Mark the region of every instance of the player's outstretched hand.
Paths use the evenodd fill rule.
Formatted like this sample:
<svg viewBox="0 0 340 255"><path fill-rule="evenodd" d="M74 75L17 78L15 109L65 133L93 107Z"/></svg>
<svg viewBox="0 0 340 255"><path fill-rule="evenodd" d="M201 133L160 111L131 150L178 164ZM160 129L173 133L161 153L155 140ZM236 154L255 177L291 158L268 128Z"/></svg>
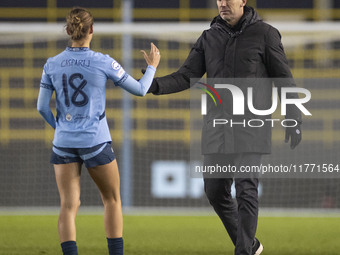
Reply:
<svg viewBox="0 0 340 255"><path fill-rule="evenodd" d="M148 65L151 65L156 68L158 67L160 60L160 52L158 48L152 43L151 42L151 46L150 53L148 54L143 50L140 51L143 53L144 58Z"/></svg>
<svg viewBox="0 0 340 255"><path fill-rule="evenodd" d="M291 149L293 149L301 142L302 136L301 130L301 126L299 123L297 126L293 127L286 127L285 138L285 142L288 143L290 138L291 141L290 144Z"/></svg>

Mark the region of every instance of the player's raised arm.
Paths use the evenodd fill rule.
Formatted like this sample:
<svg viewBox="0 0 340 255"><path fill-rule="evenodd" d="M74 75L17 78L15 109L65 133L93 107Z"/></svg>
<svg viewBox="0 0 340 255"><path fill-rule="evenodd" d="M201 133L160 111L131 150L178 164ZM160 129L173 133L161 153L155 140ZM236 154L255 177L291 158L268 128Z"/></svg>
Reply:
<svg viewBox="0 0 340 255"><path fill-rule="evenodd" d="M158 48L152 43L151 42L151 46L150 53L148 54L143 50L141 50L141 51L148 66L145 73L142 78L138 81L129 75L126 74L121 80L117 82L117 85L121 87L132 94L138 96L145 96L151 85L157 68L159 64L160 60L160 52Z"/></svg>

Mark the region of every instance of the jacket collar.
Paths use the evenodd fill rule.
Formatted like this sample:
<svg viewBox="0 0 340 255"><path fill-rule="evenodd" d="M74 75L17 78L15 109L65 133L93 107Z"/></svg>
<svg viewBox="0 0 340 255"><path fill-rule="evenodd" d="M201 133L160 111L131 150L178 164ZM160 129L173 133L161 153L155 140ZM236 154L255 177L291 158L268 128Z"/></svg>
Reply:
<svg viewBox="0 0 340 255"><path fill-rule="evenodd" d="M248 6L244 6L244 13L243 15L237 24L233 27L232 27L224 20L220 17L220 15L216 16L211 23L210 27L221 27L225 30L230 34L234 35L235 34L241 34L244 30L248 26L262 20L258 14L254 9L254 8Z"/></svg>

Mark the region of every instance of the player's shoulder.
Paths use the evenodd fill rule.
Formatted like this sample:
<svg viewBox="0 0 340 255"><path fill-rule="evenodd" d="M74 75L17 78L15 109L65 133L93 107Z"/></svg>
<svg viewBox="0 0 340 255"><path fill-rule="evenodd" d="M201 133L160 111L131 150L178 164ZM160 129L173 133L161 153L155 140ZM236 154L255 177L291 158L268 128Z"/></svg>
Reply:
<svg viewBox="0 0 340 255"><path fill-rule="evenodd" d="M110 55L101 53L102 52L92 51L91 49L90 53L90 57L96 60L103 61L112 61L113 59Z"/></svg>
<svg viewBox="0 0 340 255"><path fill-rule="evenodd" d="M64 52L64 51L52 57L49 57L46 61L45 65L44 66L44 70L47 71L51 69L54 69L54 67L59 66L60 59L62 59L65 53Z"/></svg>
<svg viewBox="0 0 340 255"><path fill-rule="evenodd" d="M47 63L52 63L56 61L61 58L64 54L64 50L63 52L61 52L58 54L52 57L50 57L47 59Z"/></svg>
<svg viewBox="0 0 340 255"><path fill-rule="evenodd" d="M108 73L112 72L119 77L121 77L125 72L121 65L112 57L110 55L99 52L92 51L91 56L91 61L93 61L95 66L102 70L106 73Z"/></svg>
<svg viewBox="0 0 340 255"><path fill-rule="evenodd" d="M104 66L108 67L109 66L113 68L114 70L118 70L122 67L121 66L114 58L107 54L104 54L100 52L97 52L93 51L92 54L92 58L98 62L103 63L104 63L103 67Z"/></svg>
<svg viewBox="0 0 340 255"><path fill-rule="evenodd" d="M46 65L49 66L57 65L59 66L60 61L64 60L66 56L66 50L63 51L56 55L52 57L49 57L46 62Z"/></svg>

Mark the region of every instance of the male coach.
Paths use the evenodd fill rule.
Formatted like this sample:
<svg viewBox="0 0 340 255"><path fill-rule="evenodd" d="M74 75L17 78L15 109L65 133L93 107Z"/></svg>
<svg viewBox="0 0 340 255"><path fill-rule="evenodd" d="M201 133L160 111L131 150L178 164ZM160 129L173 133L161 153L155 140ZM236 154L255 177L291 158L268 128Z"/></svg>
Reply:
<svg viewBox="0 0 340 255"><path fill-rule="evenodd" d="M208 78L283 78L275 86L279 87L295 87L281 41L281 37L278 30L262 21L254 9L245 5L248 0L217 0L219 15L212 20L210 29L204 31L195 44L185 62L178 71L169 75L154 79L149 91L157 95L175 93L190 88L190 78L200 79L206 72ZM244 178L209 178L204 175L205 191L208 199L224 225L235 247L235 255L259 255L263 249L262 244L255 238L258 216L258 178L248 176ZM271 153L271 127L254 128L238 126L208 129L208 119L204 118L202 134L202 152L205 166L214 165L232 165L237 167L244 166L261 166L261 155ZM290 139L290 145L293 150L301 140L301 113L295 106L287 109L286 119L294 119L297 126L286 128L286 143ZM263 109L270 108L272 100L272 84L267 82L254 88L253 103ZM232 103L223 101L223 107L220 111L224 113L232 113ZM235 180L237 207L232 199L231 194L231 186ZM247 119L252 116L247 108L243 118ZM297 93L292 93L289 98L298 98ZM218 114L215 109L213 114ZM246 88L241 88L243 92Z"/></svg>

